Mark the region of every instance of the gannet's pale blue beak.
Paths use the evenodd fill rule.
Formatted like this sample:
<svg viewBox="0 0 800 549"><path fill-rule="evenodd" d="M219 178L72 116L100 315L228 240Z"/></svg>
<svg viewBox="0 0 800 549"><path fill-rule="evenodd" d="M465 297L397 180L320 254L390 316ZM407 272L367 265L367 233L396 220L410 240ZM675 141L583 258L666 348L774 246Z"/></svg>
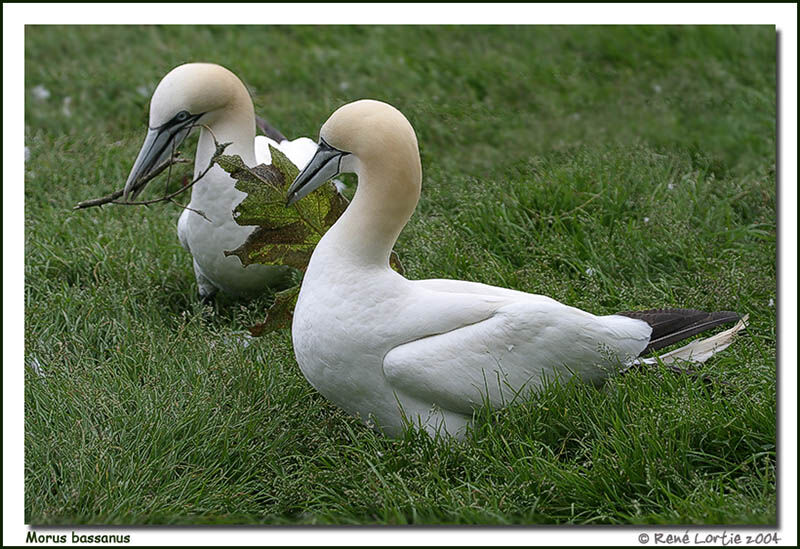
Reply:
<svg viewBox="0 0 800 549"><path fill-rule="evenodd" d="M287 206L292 205L340 173L341 159L348 154L329 145L324 139L320 138L317 150L311 160L296 178L287 191Z"/></svg>
<svg viewBox="0 0 800 549"><path fill-rule="evenodd" d="M169 121L156 128L149 128L146 138L128 177L124 190L125 199L130 200L134 198L145 188L146 184L139 181L148 176L154 169L170 158L186 137L202 114L192 115L185 111L181 111Z"/></svg>

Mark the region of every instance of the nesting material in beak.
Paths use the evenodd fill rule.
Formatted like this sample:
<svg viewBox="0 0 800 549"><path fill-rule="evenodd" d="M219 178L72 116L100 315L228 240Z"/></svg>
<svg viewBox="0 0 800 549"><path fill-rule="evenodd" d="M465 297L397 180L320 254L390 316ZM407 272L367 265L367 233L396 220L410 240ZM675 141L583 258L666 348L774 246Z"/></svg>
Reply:
<svg viewBox="0 0 800 549"><path fill-rule="evenodd" d="M186 137L202 114L198 115L192 115L185 111L181 111L168 122L156 128L149 129L144 142L126 182L124 193L126 200L130 200L136 197L145 187L147 183L138 183L146 177L157 167L171 157Z"/></svg>

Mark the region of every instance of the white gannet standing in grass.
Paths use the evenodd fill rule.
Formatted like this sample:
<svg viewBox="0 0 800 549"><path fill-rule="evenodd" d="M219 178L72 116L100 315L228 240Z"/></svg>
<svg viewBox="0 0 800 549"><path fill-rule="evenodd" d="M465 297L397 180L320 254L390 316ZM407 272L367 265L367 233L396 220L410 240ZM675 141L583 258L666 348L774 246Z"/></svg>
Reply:
<svg viewBox="0 0 800 549"><path fill-rule="evenodd" d="M260 124L269 137L256 136L256 119L251 98L243 83L229 70L215 64L191 63L176 67L161 80L151 99L148 132L141 150L131 170L124 191L128 199L134 198L146 186L137 183L171 155L195 126L200 128L194 167L195 178L206 169L215 151L214 136L219 143L231 142L224 154L239 155L248 166L271 162L268 143L278 148L299 168L304 167L316 150L316 144L306 137L290 141L259 119ZM182 245L191 253L200 296L206 300L220 290L236 295L249 295L284 284L289 274L289 267L252 265L244 267L238 257L223 254L239 247L256 227L240 226L234 221L232 211L247 195L234 187L235 181L217 165L191 188L191 201L178 220L178 236Z"/></svg>
<svg viewBox="0 0 800 549"><path fill-rule="evenodd" d="M726 347L745 322L735 313L671 309L597 316L543 296L471 282L454 280L408 280L388 267L389 254L398 236L415 209L421 190L421 165L416 136L408 120L394 107L377 101L362 100L340 107L321 128L318 151L289 188L288 201L291 205L340 172L355 172L359 183L349 207L316 246L302 284L293 319L292 336L297 361L307 380L329 400L395 436L403 430L404 417L426 430L460 436L485 398L493 407L504 407L515 394L538 388L545 377L571 373L588 382L599 382L622 366L634 364L643 352L660 348L720 324L740 320L736 327L663 356L663 360L687 359L697 362Z"/></svg>

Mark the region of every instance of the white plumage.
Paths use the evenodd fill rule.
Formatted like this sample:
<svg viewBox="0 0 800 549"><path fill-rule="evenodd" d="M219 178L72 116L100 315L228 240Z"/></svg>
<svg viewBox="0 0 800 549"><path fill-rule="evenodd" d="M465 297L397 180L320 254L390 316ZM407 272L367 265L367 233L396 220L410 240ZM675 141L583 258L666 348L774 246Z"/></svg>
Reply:
<svg viewBox="0 0 800 549"><path fill-rule="evenodd" d="M421 171L417 142L412 127L401 113L385 103L365 100L346 105L335 112L321 129L319 151L289 189L290 203L302 198L336 172L353 171L360 181L352 204L316 246L303 282L291 327L295 353L303 374L314 387L336 404L396 436L403 430L404 417L427 431L462 436L475 410L487 399L493 407L505 406L515 395L539 388L546 377L576 375L588 382L598 382L636 360L650 341L652 329L646 321L619 315L597 316L546 297L472 282L452 280L409 280L389 269L388 257L399 234L415 208L420 193Z"/></svg>
<svg viewBox="0 0 800 549"><path fill-rule="evenodd" d="M247 165L270 164L269 144L282 151L300 169L312 157L317 145L308 138L276 141L267 137L255 135L255 118L252 101L246 88L233 73L217 65L202 63L192 63L176 67L161 80L152 97L148 135L129 176L125 191L127 196L136 196L143 188L136 181L167 159L194 126L200 128L194 171L195 178L206 169L215 150L214 137L220 143L231 142L224 154L238 154ZM199 292L202 297L208 297L220 290L236 295L251 295L285 283L290 269L282 266L251 265L244 267L237 256L225 256L224 252L237 249L255 228L236 224L232 211L247 195L234 187L235 182L220 166L215 166L191 189L191 200L177 222L179 242L191 253Z"/></svg>

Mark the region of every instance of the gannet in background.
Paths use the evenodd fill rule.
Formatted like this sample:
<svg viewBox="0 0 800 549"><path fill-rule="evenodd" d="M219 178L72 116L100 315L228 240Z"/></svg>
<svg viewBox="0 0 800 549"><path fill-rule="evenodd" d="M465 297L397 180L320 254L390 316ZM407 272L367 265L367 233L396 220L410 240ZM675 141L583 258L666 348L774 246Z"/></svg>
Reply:
<svg viewBox="0 0 800 549"><path fill-rule="evenodd" d="M256 136L256 119L251 98L243 83L229 70L215 64L191 63L176 67L160 81L151 99L148 132L141 150L130 172L124 190L127 200L135 198L145 186L136 183L169 157L194 127L200 128L194 167L195 178L206 169L215 150L213 134L219 143L231 142L224 154L239 155L247 166L271 162L268 143L282 151L299 169L306 165L316 149L316 144L306 137L291 141L259 119L268 136ZM200 296L206 300L220 290L236 295L250 295L264 290L268 287L279 287L287 281L290 269L282 266L251 265L244 267L238 257L223 254L239 247L255 228L237 225L231 212L247 195L234 187L235 181L216 164L191 190L191 201L178 220L178 236L182 245L191 253ZM206 218L191 210L202 211Z"/></svg>
<svg viewBox="0 0 800 549"><path fill-rule="evenodd" d="M317 244L305 275L294 314L292 336L297 362L308 381L329 400L395 437L403 430L403 416L426 431L461 436L485 397L494 408L506 405L517 393L540 388L543 378L574 374L589 382L599 382L645 353L723 323L739 321L733 328L704 340L696 341L661 358L666 362L682 359L698 362L727 347L744 324L737 313L670 309L597 316L543 296L471 282L454 280L409 280L389 268L388 258L396 239L415 209L421 190L421 166L417 140L412 126L397 109L380 101L362 100L338 108L321 128L317 153L288 189L288 204L292 204L340 172L355 172L359 178L356 193L347 210Z"/></svg>

